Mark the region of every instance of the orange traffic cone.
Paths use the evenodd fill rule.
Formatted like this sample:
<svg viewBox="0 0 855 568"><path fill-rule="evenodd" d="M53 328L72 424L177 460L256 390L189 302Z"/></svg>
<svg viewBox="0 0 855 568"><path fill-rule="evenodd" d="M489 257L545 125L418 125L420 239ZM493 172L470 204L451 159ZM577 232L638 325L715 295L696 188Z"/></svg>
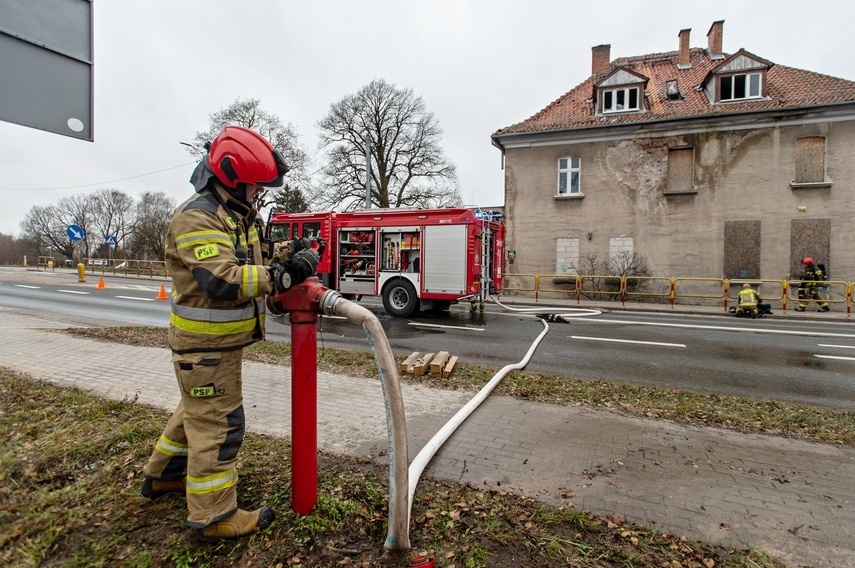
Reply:
<svg viewBox="0 0 855 568"><path fill-rule="evenodd" d="M99 279L99 283L97 284L96 289L102 290L107 288L104 282L103 276L102 275Z"/></svg>
<svg viewBox="0 0 855 568"><path fill-rule="evenodd" d="M155 298L158 300L166 300L169 298L168 297L165 290L165 285L161 283L160 291L157 297Z"/></svg>

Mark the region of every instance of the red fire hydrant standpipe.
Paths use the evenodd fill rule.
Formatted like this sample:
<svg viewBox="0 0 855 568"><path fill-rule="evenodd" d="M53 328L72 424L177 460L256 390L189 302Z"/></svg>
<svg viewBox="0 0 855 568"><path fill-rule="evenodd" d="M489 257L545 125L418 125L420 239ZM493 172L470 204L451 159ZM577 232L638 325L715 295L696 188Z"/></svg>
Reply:
<svg viewBox="0 0 855 568"><path fill-rule="evenodd" d="M267 299L267 307L274 316L288 311L292 329L292 507L299 515L308 515L314 508L317 498L317 353L316 326L318 313L340 315L362 326L371 345L378 365L387 417L387 429L389 436L389 520L385 548L393 550L409 550L408 458L406 420L397 367L389 342L376 316L366 309L341 297L339 293L323 287L315 276L283 293Z"/></svg>
<svg viewBox="0 0 855 568"><path fill-rule="evenodd" d="M310 284L298 286L275 298L288 313L291 326L292 350L291 372L292 392L292 507L299 515L309 515L316 505L317 493L317 354L316 328L319 306L316 286Z"/></svg>

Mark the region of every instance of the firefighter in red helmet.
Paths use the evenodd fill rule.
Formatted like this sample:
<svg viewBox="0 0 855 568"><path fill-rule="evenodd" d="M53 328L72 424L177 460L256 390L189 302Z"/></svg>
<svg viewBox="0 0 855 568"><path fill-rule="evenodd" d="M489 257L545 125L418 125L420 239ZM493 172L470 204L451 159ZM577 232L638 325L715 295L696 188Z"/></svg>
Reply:
<svg viewBox="0 0 855 568"><path fill-rule="evenodd" d="M190 177L196 193L176 209L166 237L166 266L173 279L171 318L168 337L181 398L145 466L142 494L151 500L173 492L185 494L189 512L187 522L201 540L212 542L242 536L264 529L274 520L273 512L265 506L250 512L237 507L237 457L245 432L241 379L243 348L264 338L265 294L294 287L314 273L325 245L314 252L305 239L292 241L292 258L265 265L263 225L255 206L256 198L268 187L281 186L289 168L279 152L258 132L238 126L228 126L206 147L207 152Z"/></svg>
<svg viewBox="0 0 855 568"><path fill-rule="evenodd" d="M820 312L825 312L830 310L828 304L819 292L821 283L826 277L821 267L816 264L815 260L811 257L807 257L802 260L804 267L804 275L798 289L799 306L794 309L797 311L805 311L810 301L813 300L817 302Z"/></svg>

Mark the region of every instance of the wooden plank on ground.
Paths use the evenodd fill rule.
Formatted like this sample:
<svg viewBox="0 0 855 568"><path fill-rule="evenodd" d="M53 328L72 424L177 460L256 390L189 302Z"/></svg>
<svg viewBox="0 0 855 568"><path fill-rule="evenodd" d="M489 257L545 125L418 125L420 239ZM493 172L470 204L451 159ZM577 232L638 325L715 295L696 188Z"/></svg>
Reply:
<svg viewBox="0 0 855 568"><path fill-rule="evenodd" d="M420 376L425 374L429 368L430 363L433 358L435 354L433 353L429 353L424 356L416 361L412 373L417 376Z"/></svg>
<svg viewBox="0 0 855 568"><path fill-rule="evenodd" d="M442 372L442 377L447 379L450 375L458 359L458 356L452 356L447 363L444 368Z"/></svg>
<svg viewBox="0 0 855 568"><path fill-rule="evenodd" d="M407 372L409 367L415 362L419 355L419 352L413 352L400 364L400 372Z"/></svg>
<svg viewBox="0 0 855 568"><path fill-rule="evenodd" d="M430 364L430 373L433 375L440 375L442 371L443 367L446 363L449 356L449 352L445 351L439 351L436 355Z"/></svg>

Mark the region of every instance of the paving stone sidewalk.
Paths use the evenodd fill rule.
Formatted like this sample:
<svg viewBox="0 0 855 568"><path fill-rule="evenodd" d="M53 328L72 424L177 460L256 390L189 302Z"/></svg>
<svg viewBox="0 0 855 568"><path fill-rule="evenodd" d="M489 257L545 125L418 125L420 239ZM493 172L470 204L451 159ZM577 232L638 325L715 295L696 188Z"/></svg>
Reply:
<svg viewBox="0 0 855 568"><path fill-rule="evenodd" d="M678 425L664 421L630 418L588 409L534 403L492 395L458 430L428 465L425 475L491 489L508 490L553 504L571 502L598 515L614 514L628 521L715 544L759 547L790 566L839 567L855 566L855 448ZM63 385L72 385L114 399L130 399L171 410L178 401L168 350L82 340L53 330L69 327L68 322L0 307L0 365ZM379 381L318 373L318 440L322 450L376 458L383 464L387 444L384 406ZM244 371L244 396L250 430L288 437L290 433L290 373L288 368L247 362ZM411 458L470 397L463 393L403 385Z"/></svg>

